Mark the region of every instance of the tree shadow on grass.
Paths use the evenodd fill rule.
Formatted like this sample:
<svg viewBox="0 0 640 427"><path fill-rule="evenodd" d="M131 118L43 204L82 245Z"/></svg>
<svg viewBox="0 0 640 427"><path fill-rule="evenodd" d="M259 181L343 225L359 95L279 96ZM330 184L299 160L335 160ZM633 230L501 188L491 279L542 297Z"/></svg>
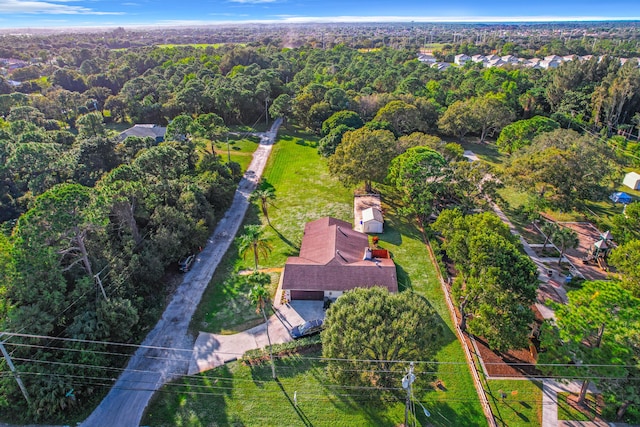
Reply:
<svg viewBox="0 0 640 427"><path fill-rule="evenodd" d="M398 287L398 291L401 292L408 290L412 290L413 288L411 280L409 275L400 264L396 263L396 272Z"/></svg>
<svg viewBox="0 0 640 427"><path fill-rule="evenodd" d="M292 407L302 422L305 426L312 427L313 425L302 409L297 403L296 395L294 390L294 395L293 400L280 381L276 377L276 381L279 387L286 398L288 402Z"/></svg>
<svg viewBox="0 0 640 427"><path fill-rule="evenodd" d="M428 402L430 403L421 402L430 415L427 417L420 405L415 404L415 414L418 421L418 425L429 425L441 427L462 426L468 427L477 426L486 426L486 420L484 415L481 410L476 409L473 405L460 405L454 408L445 402Z"/></svg>
<svg viewBox="0 0 640 427"><path fill-rule="evenodd" d="M233 377L226 364L213 370L191 377L185 377L169 383L162 387L159 393L155 393L142 420L141 425L182 425L187 419L190 425L230 425L234 422L228 418L226 400L233 395Z"/></svg>
<svg viewBox="0 0 640 427"><path fill-rule="evenodd" d="M272 225L271 224L271 228L282 241L293 250L288 252L286 255L289 256L294 256L298 254L300 250L300 247L293 242L287 238L277 229Z"/></svg>

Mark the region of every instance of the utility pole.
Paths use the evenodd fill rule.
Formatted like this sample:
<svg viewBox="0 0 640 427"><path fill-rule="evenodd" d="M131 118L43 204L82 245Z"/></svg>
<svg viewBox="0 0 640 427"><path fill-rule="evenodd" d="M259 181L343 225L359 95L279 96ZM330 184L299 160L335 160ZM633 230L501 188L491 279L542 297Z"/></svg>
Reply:
<svg viewBox="0 0 640 427"><path fill-rule="evenodd" d="M0 341L0 349L9 367L13 374L14 378L15 378L28 405L30 406L31 404L29 396L27 390L22 381L17 370L16 370L10 357L4 346L4 341ZM0 334L0 338L1 336L4 334Z"/></svg>
<svg viewBox="0 0 640 427"><path fill-rule="evenodd" d="M408 419L409 409L411 402L411 385L415 380L415 376L413 373L414 365L411 361L408 374L403 377L402 382L402 387L407 390L407 393L405 407L405 416L404 427L408 427Z"/></svg>
<svg viewBox="0 0 640 427"><path fill-rule="evenodd" d="M231 162L230 153L230 148L228 135L227 134L226 140L227 144L228 158L228 162Z"/></svg>
<svg viewBox="0 0 640 427"><path fill-rule="evenodd" d="M268 105L269 97L268 97L266 98L265 99L265 119L267 127L268 127Z"/></svg>
<svg viewBox="0 0 640 427"><path fill-rule="evenodd" d="M261 309L263 316L265 320L266 333L268 341L271 365L272 373L272 378L275 380L277 377L275 369L275 365L273 357L272 348L272 346L269 333L268 324L268 320L266 316L264 305Z"/></svg>

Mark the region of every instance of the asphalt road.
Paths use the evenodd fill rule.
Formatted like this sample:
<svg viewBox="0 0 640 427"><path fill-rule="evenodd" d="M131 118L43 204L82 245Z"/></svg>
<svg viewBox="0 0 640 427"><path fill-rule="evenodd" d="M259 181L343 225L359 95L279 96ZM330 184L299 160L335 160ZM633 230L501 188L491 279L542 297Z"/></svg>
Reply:
<svg viewBox="0 0 640 427"><path fill-rule="evenodd" d="M161 318L132 357L126 368L117 380L105 398L94 411L81 425L89 427L117 426L122 427L137 427L152 396L166 382L186 374L193 349L195 338L188 335L188 326L203 293L220 261L230 245L243 220L249 204L248 199L260 179L273 145L281 119L277 119L269 131L261 135L261 142L246 173L240 182L232 204L208 241L207 245L199 254L190 272L186 273L183 281L176 291Z"/></svg>

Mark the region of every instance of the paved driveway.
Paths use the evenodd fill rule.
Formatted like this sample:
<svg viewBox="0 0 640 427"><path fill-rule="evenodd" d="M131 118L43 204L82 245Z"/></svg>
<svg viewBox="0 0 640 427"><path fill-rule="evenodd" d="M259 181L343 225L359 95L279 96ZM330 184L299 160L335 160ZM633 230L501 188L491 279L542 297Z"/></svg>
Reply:
<svg viewBox="0 0 640 427"><path fill-rule="evenodd" d="M289 333L290 328L304 322L303 318L290 307L284 306L279 309L277 313L269 318L268 322L242 332L230 335L223 335L200 332L196 341L192 359L189 366L188 375L192 375L201 372L220 366L227 362L235 360L243 355L246 351L268 346L267 332L267 323L272 344L280 344L293 340Z"/></svg>
<svg viewBox="0 0 640 427"><path fill-rule="evenodd" d="M239 333L230 335L223 335L200 332L196 341L192 357L189 365L188 374L191 375L217 367L241 357L248 350L266 347L268 344L266 323ZM288 342L293 340L289 333L293 327L310 320L324 318L323 301L293 301L288 304L280 304L282 291L280 282L276 295L274 307L277 312L268 319L269 333L272 345Z"/></svg>
<svg viewBox="0 0 640 427"><path fill-rule="evenodd" d="M185 275L183 281L174 294L162 317L131 358L126 368L104 399L82 425L101 427L106 426L137 427L152 396L166 382L183 375L187 372L193 349L193 338L187 334L191 318L214 272L241 224L249 204L248 197L256 187L268 159L281 120L277 119L270 131L261 138L261 144L254 153L249 169L239 184L232 204L210 238L205 248L198 256L190 272Z"/></svg>

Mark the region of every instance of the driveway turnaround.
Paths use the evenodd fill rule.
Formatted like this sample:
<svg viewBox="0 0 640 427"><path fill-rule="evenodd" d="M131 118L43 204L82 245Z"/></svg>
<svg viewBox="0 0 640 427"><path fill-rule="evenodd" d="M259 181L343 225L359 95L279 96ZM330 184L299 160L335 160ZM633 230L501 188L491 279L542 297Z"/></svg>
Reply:
<svg viewBox="0 0 640 427"><path fill-rule="evenodd" d="M272 344L280 344L294 340L289 333L290 328L304 322L304 319L290 306L284 305L279 308L277 312L269 318L267 322L242 332L230 335L223 335L200 332L196 341L192 359L189 366L188 375L196 374L222 365L227 362L235 360L240 357L247 351L268 346L267 331L267 325L270 338Z"/></svg>
<svg viewBox="0 0 640 427"><path fill-rule="evenodd" d="M186 374L193 349L193 338L188 335L188 325L214 272L234 237L242 222L249 204L248 199L251 192L255 189L263 171L282 119L277 119L269 131L261 135L261 142L254 154L249 168L240 182L231 206L216 228L203 251L198 254L197 259L190 272L186 273L183 281L174 294L162 317L131 358L127 366L104 399L81 426L101 426L136 427L140 424L144 411L155 391L168 381Z"/></svg>

